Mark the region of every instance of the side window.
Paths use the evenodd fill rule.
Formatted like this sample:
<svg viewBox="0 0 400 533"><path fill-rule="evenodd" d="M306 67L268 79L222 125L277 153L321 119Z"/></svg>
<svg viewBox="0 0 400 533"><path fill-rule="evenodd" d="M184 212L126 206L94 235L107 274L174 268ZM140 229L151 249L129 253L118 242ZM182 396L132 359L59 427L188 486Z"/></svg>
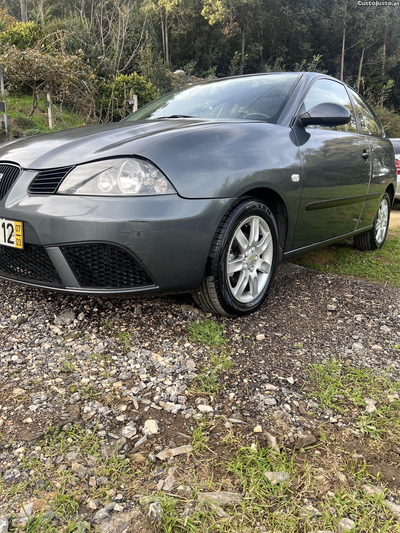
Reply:
<svg viewBox="0 0 400 533"><path fill-rule="evenodd" d="M372 111L366 103L357 93L352 90L349 90L355 102L355 104L360 121L361 125L361 132L364 134L378 136L383 136L383 130L378 120Z"/></svg>
<svg viewBox="0 0 400 533"><path fill-rule="evenodd" d="M351 119L349 123L341 126L330 127L326 126L307 126L309 127L321 129L332 129L337 131L352 132L357 132L357 128L354 110L349 97L345 88L342 84L326 79L321 79L314 83L309 90L303 102L305 108L303 112L307 111L316 105L324 103L334 103L342 105L351 111Z"/></svg>

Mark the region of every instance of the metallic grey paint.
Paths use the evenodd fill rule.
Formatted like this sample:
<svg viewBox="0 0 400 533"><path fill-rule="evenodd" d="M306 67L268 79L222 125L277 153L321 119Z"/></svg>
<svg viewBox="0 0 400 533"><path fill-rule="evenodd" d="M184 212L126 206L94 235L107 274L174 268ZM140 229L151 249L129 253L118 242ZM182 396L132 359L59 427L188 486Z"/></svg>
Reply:
<svg viewBox="0 0 400 533"><path fill-rule="evenodd" d="M150 291L174 292L192 290L201 284L212 240L223 217L237 198L247 195L258 197L265 202L277 218L284 255L288 257L354 235L372 227L380 200L386 190L394 194L396 170L392 145L388 139L324 129L307 129L295 124L305 90L314 79L326 76L304 72L276 125L256 120L226 120L179 118L118 123L80 128L20 140L1 147L0 162L17 163L24 171L0 203L0 217L24 222L24 242L45 247L66 289L79 292L124 293ZM149 160L163 172L175 188L178 194L142 197L85 197L56 195L29 195L26 190L38 171L120 156L133 156ZM128 289L81 287L60 250L61 245L98 242L113 244L125 250L135 258L154 282L153 286ZM16 277L0 274L4 278L20 281ZM299 182L291 179L294 173L300 176ZM32 285L47 286L33 281Z"/></svg>

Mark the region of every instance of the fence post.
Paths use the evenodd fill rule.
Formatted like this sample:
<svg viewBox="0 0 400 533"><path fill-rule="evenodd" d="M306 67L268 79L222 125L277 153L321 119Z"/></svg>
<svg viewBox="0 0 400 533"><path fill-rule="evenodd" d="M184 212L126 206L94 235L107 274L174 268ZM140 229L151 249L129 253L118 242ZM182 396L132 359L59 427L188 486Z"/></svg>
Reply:
<svg viewBox="0 0 400 533"><path fill-rule="evenodd" d="M133 94L133 89L132 91L131 89L130 94L129 104L133 106L132 111L133 112L137 111L138 109L138 96L135 94Z"/></svg>
<svg viewBox="0 0 400 533"><path fill-rule="evenodd" d="M2 105L1 106L1 111L3 111L4 119L4 127L6 134L8 131L8 121L7 116L6 105L5 96L6 96L4 88L4 79L3 70L4 69L0 68L0 81L1 101Z"/></svg>
<svg viewBox="0 0 400 533"><path fill-rule="evenodd" d="M49 128L52 129L54 128L53 108L53 104L51 91L49 88L47 91L47 104L46 104L48 107L48 118Z"/></svg>

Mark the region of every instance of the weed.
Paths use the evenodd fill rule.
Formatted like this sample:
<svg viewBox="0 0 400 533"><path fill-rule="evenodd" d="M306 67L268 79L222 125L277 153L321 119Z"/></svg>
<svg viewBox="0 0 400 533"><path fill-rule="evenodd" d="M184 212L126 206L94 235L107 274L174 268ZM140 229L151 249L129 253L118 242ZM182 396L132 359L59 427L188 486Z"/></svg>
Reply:
<svg viewBox="0 0 400 533"><path fill-rule="evenodd" d="M188 326L189 332L189 341L212 348L222 348L226 343L224 335L224 325L220 325L214 320L207 319L201 322L193 322Z"/></svg>
<svg viewBox="0 0 400 533"><path fill-rule="evenodd" d="M123 342L124 346L124 350L125 352L129 351L130 347L130 338L129 333L125 331L121 331L119 334L119 339Z"/></svg>
<svg viewBox="0 0 400 533"><path fill-rule="evenodd" d="M389 379L386 374L374 375L370 369L360 368L354 368L344 365L339 360L330 360L320 364L312 365L309 370L313 391L319 402L321 407L334 409L338 412L343 414L350 413L357 415L356 425L363 434L376 438L381 438L383 434L394 439L398 439L398 429L400 422L400 415L399 411L400 401L396 392L399 388L400 384ZM374 405L373 409L367 410L368 403Z"/></svg>
<svg viewBox="0 0 400 533"><path fill-rule="evenodd" d="M72 372L76 367L76 365L67 360L67 362L66 360L63 367L63 371L67 373Z"/></svg>

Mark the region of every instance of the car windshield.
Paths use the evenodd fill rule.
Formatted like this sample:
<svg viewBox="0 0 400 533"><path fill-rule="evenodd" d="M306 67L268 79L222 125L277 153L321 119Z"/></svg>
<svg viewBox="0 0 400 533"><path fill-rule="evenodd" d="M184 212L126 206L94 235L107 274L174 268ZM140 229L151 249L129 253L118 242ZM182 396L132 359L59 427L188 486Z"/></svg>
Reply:
<svg viewBox="0 0 400 533"><path fill-rule="evenodd" d="M232 78L208 82L190 86L182 90L167 94L145 106L125 119L129 121L136 121L146 119L181 118L190 117L212 119L241 119L266 121L272 123L276 123L294 87L301 75L280 73L245 77Z"/></svg>

